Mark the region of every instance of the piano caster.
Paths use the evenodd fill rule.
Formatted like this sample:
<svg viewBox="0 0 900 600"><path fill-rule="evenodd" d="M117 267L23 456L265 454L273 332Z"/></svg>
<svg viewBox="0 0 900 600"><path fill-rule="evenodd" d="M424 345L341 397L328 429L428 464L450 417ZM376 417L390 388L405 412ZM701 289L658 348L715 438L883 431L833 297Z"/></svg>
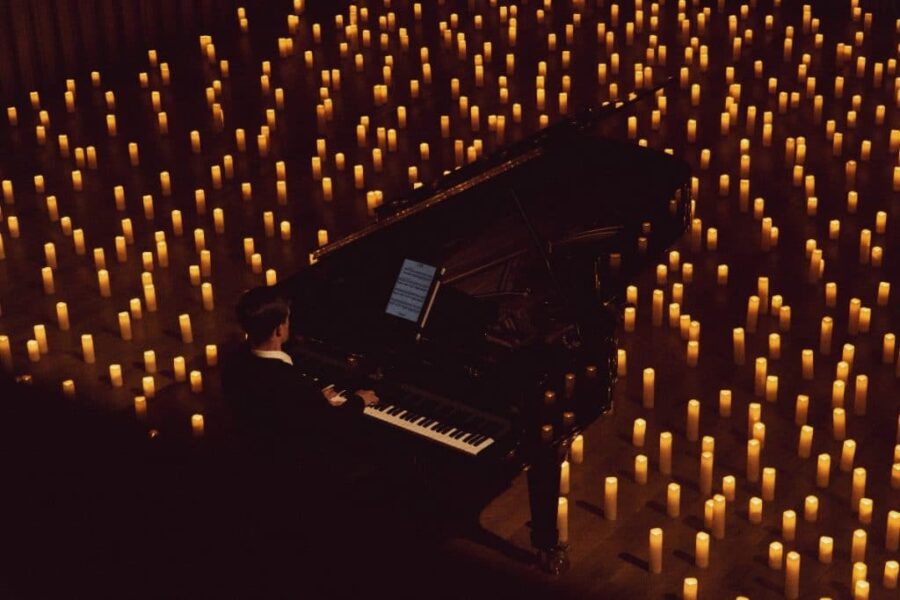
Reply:
<svg viewBox="0 0 900 600"><path fill-rule="evenodd" d="M568 546L564 544L560 544L550 549L544 549L538 550L538 560L540 568L547 573L554 575L560 575L568 570L570 566L568 555Z"/></svg>

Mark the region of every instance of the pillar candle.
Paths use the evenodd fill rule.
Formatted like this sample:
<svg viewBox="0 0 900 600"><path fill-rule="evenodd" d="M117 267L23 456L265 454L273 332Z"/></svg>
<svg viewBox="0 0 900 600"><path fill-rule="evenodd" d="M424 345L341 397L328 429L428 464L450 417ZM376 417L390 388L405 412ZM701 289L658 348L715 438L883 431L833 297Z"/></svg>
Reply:
<svg viewBox="0 0 900 600"><path fill-rule="evenodd" d="M844 472L849 472L853 469L856 447L856 441L849 439L844 441L842 448L840 463L840 470Z"/></svg>
<svg viewBox="0 0 900 600"><path fill-rule="evenodd" d="M755 333L757 327L758 317L761 302L759 297L754 295L749 297L748 301L746 321L746 328L748 332Z"/></svg>
<svg viewBox="0 0 900 600"><path fill-rule="evenodd" d="M831 458L829 454L823 453L818 455L816 477L816 485L820 488L827 488L829 484L831 468Z"/></svg>
<svg viewBox="0 0 900 600"><path fill-rule="evenodd" d="M900 489L900 463L896 463L892 466L891 475L891 485L892 489Z"/></svg>
<svg viewBox="0 0 900 600"><path fill-rule="evenodd" d="M857 563L858 562L864 562L865 560L867 537L866 531L862 529L858 529L853 532L851 546L851 562Z"/></svg>
<svg viewBox="0 0 900 600"><path fill-rule="evenodd" d="M69 318L68 308L66 302L57 302L56 307L57 319L58 325L60 330L64 331L68 331L70 327Z"/></svg>
<svg viewBox="0 0 900 600"><path fill-rule="evenodd" d="M831 317L827 316L822 317L820 333L820 352L824 355L830 354L832 337L833 321Z"/></svg>
<svg viewBox="0 0 900 600"><path fill-rule="evenodd" d="M635 447L643 447L645 441L646 427L646 421L641 418L636 418L633 424L633 429L632 442Z"/></svg>
<svg viewBox="0 0 900 600"><path fill-rule="evenodd" d="M154 284L146 284L143 286L144 290L144 298L146 307L148 312L156 312L157 308L157 301Z"/></svg>
<svg viewBox="0 0 900 600"><path fill-rule="evenodd" d="M860 498L858 505L859 519L860 524L865 525L869 525L871 524L874 507L874 501L870 498Z"/></svg>
<svg viewBox="0 0 900 600"><path fill-rule="evenodd" d="M654 289L652 296L652 324L657 327L662 326L663 304L664 295L662 290Z"/></svg>
<svg viewBox="0 0 900 600"><path fill-rule="evenodd" d="M206 362L207 366L213 367L217 365L218 360L217 346L214 344L209 344L205 346L205 352Z"/></svg>
<svg viewBox="0 0 900 600"><path fill-rule="evenodd" d="M732 392L728 389L722 389L719 393L719 413L721 417L726 418L731 417L732 405Z"/></svg>
<svg viewBox="0 0 900 600"><path fill-rule="evenodd" d="M699 433L700 403L695 399L690 399L687 405L687 415L686 436L689 441L697 441Z"/></svg>
<svg viewBox="0 0 900 600"><path fill-rule="evenodd" d="M759 421L754 423L752 431L752 438L757 440L760 444L760 448L762 451L765 447L765 437L766 427L764 423Z"/></svg>
<svg viewBox="0 0 900 600"><path fill-rule="evenodd" d="M783 561L783 546L779 541L774 541L769 544L768 563L770 569L777 570L781 570Z"/></svg>
<svg viewBox="0 0 900 600"><path fill-rule="evenodd" d="M95 352L92 334L84 334L81 336L82 352L85 363L91 364L95 363Z"/></svg>
<svg viewBox="0 0 900 600"><path fill-rule="evenodd" d="M854 415L865 415L867 406L868 376L861 374L856 376L854 396Z"/></svg>
<svg viewBox="0 0 900 600"><path fill-rule="evenodd" d="M649 409L654 407L654 401L655 373L654 369L648 367L643 370L643 388L642 401L643 407Z"/></svg>
<svg viewBox="0 0 900 600"><path fill-rule="evenodd" d="M568 495L570 490L570 464L567 460L563 460L560 467L560 472L559 493L562 495Z"/></svg>
<svg viewBox="0 0 900 600"><path fill-rule="evenodd" d="M204 433L204 419L203 415L198 413L191 416L191 421L192 433L195 438L201 437Z"/></svg>
<svg viewBox="0 0 900 600"><path fill-rule="evenodd" d="M753 497L749 499L748 512L749 521L754 524L759 524L762 522L763 500L757 497Z"/></svg>
<svg viewBox="0 0 900 600"><path fill-rule="evenodd" d="M573 464L582 464L584 459L584 440L583 435L580 434L575 436L571 444L570 453Z"/></svg>
<svg viewBox="0 0 900 600"><path fill-rule="evenodd" d="M714 456L712 452L701 452L699 484L701 496L706 497L710 496L712 492L712 486L714 463Z"/></svg>
<svg viewBox="0 0 900 600"><path fill-rule="evenodd" d="M816 522L817 520L819 502L817 497L813 495L810 495L805 497L804 506L804 520L808 522Z"/></svg>
<svg viewBox="0 0 900 600"><path fill-rule="evenodd" d="M604 515L607 520L614 521L617 519L617 497L618 485L617 478L613 476L609 476L605 478L604 487Z"/></svg>
<svg viewBox="0 0 900 600"><path fill-rule="evenodd" d="M212 311L214 308L214 304L213 291L212 284L208 282L201 283L202 303L204 310L208 311Z"/></svg>
<svg viewBox="0 0 900 600"><path fill-rule="evenodd" d="M750 439L747 444L747 480L752 483L759 481L760 449L760 444L758 440Z"/></svg>
<svg viewBox="0 0 900 600"><path fill-rule="evenodd" d="M737 365L743 365L745 362L745 339L744 328L738 327L733 329L733 353L734 363Z"/></svg>
<svg viewBox="0 0 900 600"><path fill-rule="evenodd" d="M142 396L135 396L134 401L134 405L135 415L138 419L142 419L146 417L147 411L147 406L146 397Z"/></svg>
<svg viewBox="0 0 900 600"><path fill-rule="evenodd" d="M795 511L791 510L786 510L783 512L782 523L782 536L787 541L794 541L796 537L796 528L797 520Z"/></svg>
<svg viewBox="0 0 900 600"><path fill-rule="evenodd" d="M187 314L179 315L179 325L182 341L186 344L191 344L193 341L192 326L191 328L190 316Z"/></svg>
<svg viewBox="0 0 900 600"><path fill-rule="evenodd" d="M844 381L840 379L833 380L832 389L832 406L835 410L839 408L843 411L846 385ZM839 440L843 438L835 438Z"/></svg>
<svg viewBox="0 0 900 600"><path fill-rule="evenodd" d="M807 395L801 394L797 396L795 407L795 424L802 426L802 425L806 424L808 415L809 398Z"/></svg>
<svg viewBox="0 0 900 600"><path fill-rule="evenodd" d="M144 369L146 373L151 374L156 373L157 368L157 364L155 351L151 350L146 350L143 354Z"/></svg>
<svg viewBox="0 0 900 600"><path fill-rule="evenodd" d="M769 375L766 377L765 388L765 398L767 402L775 402L777 399L778 381L778 377L774 375Z"/></svg>
<svg viewBox="0 0 900 600"><path fill-rule="evenodd" d="M802 376L804 380L812 380L814 377L814 352L810 349L803 349L801 353L802 363Z"/></svg>
<svg viewBox="0 0 900 600"><path fill-rule="evenodd" d="M835 440L844 440L846 436L846 416L843 408L833 408L833 435Z"/></svg>
<svg viewBox="0 0 900 600"><path fill-rule="evenodd" d="M110 378L112 386L117 388L122 387L123 383L122 369L120 364L111 364L109 367Z"/></svg>
<svg viewBox="0 0 900 600"><path fill-rule="evenodd" d="M830 565L832 560L834 560L834 540L826 535L819 537L819 562L825 565Z"/></svg>
<svg viewBox="0 0 900 600"><path fill-rule="evenodd" d="M699 355L699 341L692 340L687 342L687 366L692 367L696 367L698 363Z"/></svg>
<svg viewBox="0 0 900 600"><path fill-rule="evenodd" d="M153 398L155 395L155 383L154 379L152 375L147 375L142 378L142 391L144 396L149 399Z"/></svg>
<svg viewBox="0 0 900 600"><path fill-rule="evenodd" d="M885 546L888 551L896 551L900 550L900 511L892 510L888 513L887 520Z"/></svg>
<svg viewBox="0 0 900 600"><path fill-rule="evenodd" d="M801 427L798 447L798 456L801 458L809 458L811 454L811 449L814 432L813 427L808 425L804 425Z"/></svg>
<svg viewBox="0 0 900 600"><path fill-rule="evenodd" d="M773 501L775 496L776 472L775 468L771 467L763 468L762 487L762 497L764 501Z"/></svg>
<svg viewBox="0 0 900 600"><path fill-rule="evenodd" d="M724 495L716 494L713 498L713 536L719 540L724 539L725 535L726 499Z"/></svg>
<svg viewBox="0 0 900 600"><path fill-rule="evenodd" d="M728 502L732 502L735 500L736 486L736 481L735 477L731 475L727 475L722 478L722 492Z"/></svg>
<svg viewBox="0 0 900 600"><path fill-rule="evenodd" d="M185 360L183 356L176 356L173 360L173 367L174 377L176 382L184 382L186 379L186 367Z"/></svg>
<svg viewBox="0 0 900 600"><path fill-rule="evenodd" d="M768 337L769 355L769 360L780 360L781 354L781 341L779 333L770 333Z"/></svg>
<svg viewBox="0 0 900 600"><path fill-rule="evenodd" d="M896 339L895 334L891 333L886 333L883 338L882 357L882 364L889 364L893 363L895 351Z"/></svg>
<svg viewBox="0 0 900 600"><path fill-rule="evenodd" d="M752 402L747 405L747 435L753 438L753 428L759 421L762 417L762 405L758 402Z"/></svg>
<svg viewBox="0 0 900 600"><path fill-rule="evenodd" d="M695 543L695 565L699 568L707 568L709 565L709 543L710 539L708 533L700 531L696 534Z"/></svg>
<svg viewBox="0 0 900 600"><path fill-rule="evenodd" d="M668 484L667 489L667 513L669 517L676 518L680 516L681 489L679 484L673 482Z"/></svg>
<svg viewBox="0 0 900 600"><path fill-rule="evenodd" d="M118 312L118 320L121 338L125 341L130 341L132 338L132 330L130 316L128 312Z"/></svg>
<svg viewBox="0 0 900 600"><path fill-rule="evenodd" d="M642 485L647 483L648 475L648 461L645 455L640 454L635 457L634 463L635 477L635 482Z"/></svg>
<svg viewBox="0 0 900 600"><path fill-rule="evenodd" d="M663 548L663 530L660 528L652 528L649 533L649 556L650 572L654 574L662 574Z"/></svg>
<svg viewBox="0 0 900 600"><path fill-rule="evenodd" d="M673 437L670 432L661 432L659 439L660 448L659 451L659 466L661 474L670 475L672 471L672 451Z"/></svg>
<svg viewBox="0 0 900 600"><path fill-rule="evenodd" d="M634 331L635 327L636 313L636 308L634 307L628 306L624 308L624 330L629 333Z"/></svg>

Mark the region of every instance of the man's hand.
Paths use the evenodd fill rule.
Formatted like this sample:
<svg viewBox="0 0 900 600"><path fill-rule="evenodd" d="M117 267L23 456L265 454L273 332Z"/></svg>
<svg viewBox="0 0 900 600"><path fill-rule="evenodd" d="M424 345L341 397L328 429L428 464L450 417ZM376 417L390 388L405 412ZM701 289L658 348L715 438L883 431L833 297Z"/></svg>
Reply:
<svg viewBox="0 0 900 600"><path fill-rule="evenodd" d="M378 403L379 399L377 395L371 390L357 390L356 395L363 399L364 403L366 407L372 406Z"/></svg>
<svg viewBox="0 0 900 600"><path fill-rule="evenodd" d="M322 390L322 393L326 399L330 401L337 396L337 391L336 393L335 389L333 385L327 387Z"/></svg>

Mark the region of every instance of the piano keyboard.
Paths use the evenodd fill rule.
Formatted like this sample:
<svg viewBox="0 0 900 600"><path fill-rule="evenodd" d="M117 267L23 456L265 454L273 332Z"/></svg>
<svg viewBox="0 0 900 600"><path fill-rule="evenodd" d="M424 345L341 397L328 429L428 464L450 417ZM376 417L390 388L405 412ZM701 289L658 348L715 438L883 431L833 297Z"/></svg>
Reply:
<svg viewBox="0 0 900 600"><path fill-rule="evenodd" d="M492 444L494 439L486 435L466 430L443 422L388 403L385 403L365 408L363 412L368 416L471 455L477 455Z"/></svg>

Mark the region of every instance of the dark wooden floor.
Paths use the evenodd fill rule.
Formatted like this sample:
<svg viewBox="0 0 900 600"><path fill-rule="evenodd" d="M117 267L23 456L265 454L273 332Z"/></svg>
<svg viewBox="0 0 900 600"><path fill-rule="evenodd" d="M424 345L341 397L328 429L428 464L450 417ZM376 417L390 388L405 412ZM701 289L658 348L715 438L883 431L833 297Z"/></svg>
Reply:
<svg viewBox="0 0 900 600"><path fill-rule="evenodd" d="M349 33L334 26L336 9L348 26L361 9L308 2L293 36L287 31L291 2L247 3L248 32L241 32L237 15L213 35L216 58L229 60L229 76L206 58L196 38L167 40L157 51L172 73L169 85L147 58L105 69L100 87L91 87L90 65L76 75L75 112L65 111L63 79L41 88L40 105L49 118L46 145L35 142L40 116L23 89L16 102L18 126L0 117L0 179L13 182L14 200L1 203L4 258L0 262L0 331L12 345L11 377L32 376L32 386L5 385L0 392L0 497L0 588L6 597L345 597L378 593L460 598L520 596L630 598L680 596L684 577L697 577L702 598L783 596L784 572L768 568L768 545L777 539L801 554L801 597L852 597L850 549L854 529L868 531L867 566L872 598L897 597L881 585L886 561L900 558L884 546L887 512L900 509L900 492L890 486L898 424L898 355L882 363L882 337L900 324L898 149L890 133L900 128L896 65L900 12L888 1L813 3L810 8L823 38L820 48L800 3L744 2L518 2L516 46L509 44L510 2L425 2L421 21L406 0L369 5L370 46L339 53ZM654 128L651 103L605 125L608 135L625 139L633 113L640 141L685 158L696 170L695 202L704 242L694 247L690 233L676 248L694 276L671 270L663 287L667 306L676 282L684 283L681 312L702 324L699 365L688 368L679 331L650 324L655 265L638 281L637 331L619 333L628 368L616 390L616 411L586 432L586 463L573 466L569 498L572 570L555 579L530 563L524 481L521 477L482 511L479 522L493 535L470 539L463 529L437 527L454 507L427 503L423 490L362 482L365 493L392 488L363 509L341 505L334 489L321 494L328 506L306 505L308 480L292 476L289 461L250 475L230 443L230 423L219 397L218 368L205 363L205 345L216 344L222 353L237 337L231 309L239 290L266 282L244 259L244 238L252 237L264 267L283 278L304 266L322 228L333 241L369 222L366 193L403 194L410 165L424 182L455 166L454 140L467 148L480 138L485 153L539 129L539 114L556 121L564 75L570 77L569 113L611 99L611 82L622 99L635 88L636 63L651 67L655 83L687 67L688 86L668 89L660 126ZM698 479L700 443L686 440L686 405L691 398L700 400L700 434L715 437L714 493L726 474L736 477L736 501L728 504L726 537L712 542L710 568L694 567L694 536L705 527ZM761 275L791 309L790 331L781 331L782 358L768 363L779 384L775 403L754 397L754 358L768 355L768 334L779 332L778 318L761 315L757 333L747 333L747 362L737 367L732 360L732 328L745 325L746 307ZM861 526L850 508L851 474L837 469L843 443L832 436L831 388L843 344L856 348L847 395L847 437L858 442L855 464L867 470L866 495L874 501L873 523ZM761 402L766 439L761 463L777 469L776 493L759 526L748 522L748 501L761 490L745 478L748 403ZM141 252L151 252L159 310L133 322L133 341L122 341L116 315L143 294ZM205 311L187 268L199 264L193 229L202 228L211 254L215 310ZM818 213L808 217L806 192L792 182L795 160L785 143L805 138L804 175L814 175ZM815 430L812 459L797 458L796 395L810 396L809 423ZM761 249L761 218L740 207L742 177L779 233L776 247ZM134 414L148 348L156 351L159 369L145 418ZM49 194L87 241L84 256L47 212ZM341 86L327 86L334 119L317 123L323 69L340 69ZM98 168L83 167L84 191L72 191L75 148L96 147ZM326 200L310 169L318 138L325 139L323 174L334 182L333 200ZM848 334L848 305L853 297L872 310L869 333ZM663 574L648 573L648 530L665 530ZM398 151L385 148L383 173L372 166L378 127L397 128ZM619 519L603 518L603 480L611 474L619 477ZM202 394L175 380L172 360L179 355L204 378ZM658 472L658 435L666 430L675 436L673 476ZM33 364L25 352L35 324L45 324L50 352ZM881 267L860 264L859 238L865 228L885 256ZM732 66L739 110L726 135L719 129ZM44 294L41 277L47 241L56 245L55 294ZM93 249L102 247L113 286L110 299L99 295ZM656 369L656 408L641 408L641 375L646 366ZM826 264L821 280L809 283L806 242L814 239ZM136 234L124 263L117 262L114 241L126 216ZM452 77L481 115L477 132L450 92ZM665 516L666 486L671 480L682 484L681 517ZM830 453L834 469L827 489L814 486L817 454ZM869 377L867 414L852 411L856 374ZM372 86L384 83L384 61L393 60L389 102L375 107ZM256 142L268 108L276 111L267 156L261 156ZM826 314L835 320L831 354L819 352L819 323ZM234 175L215 190L210 171L227 155L234 159ZM216 126L205 90L219 80L224 127ZM834 537L835 561L825 566L816 560L819 535ZM798 513L797 541L781 540L782 510ZM115 91L118 136L106 134L106 90ZM641 452L651 458L648 484L634 483L633 458ZM546 61L546 110L538 110L535 89L540 61ZM490 41L483 86L476 85L473 59ZM800 352L815 349L815 379L801 378ZM648 421L645 448L632 446L631 429L637 417ZM150 92L158 90L170 129L161 135ZM819 496L819 522L803 521L804 497ZM83 363L82 333L93 334L97 363ZM285 163L287 202L276 199L277 161ZM718 414L719 389L733 391L732 417ZM170 266L159 265L155 232L166 234ZM195 341L182 343L178 316L190 314ZM72 328L57 329L56 302L67 302ZM424 83L419 48L428 47L433 82ZM844 140L836 156L825 123L832 119ZM506 116L504 140L489 128L489 114ZM811 76L824 105L819 117L807 92ZM112 388L108 367L121 364L124 387ZM262 61L270 61L271 93L261 91ZM205 436L191 437L193 414L204 415ZM356 144L356 125L369 117L365 148ZM279 58L278 38L293 39L293 56ZM880 281L893 287L886 307L876 301ZM129 165L128 142L140 144L140 166ZM214 232L213 209L224 210L225 234ZM836 306L825 303L825 282L837 283ZM113 189L124 185L126 210L117 212ZM630 42L626 32L642 5L643 21ZM766 112L772 113L772 144L762 142ZM169 212L181 210L184 234L175 234ZM364 166L365 186L354 189L353 166ZM621 202L590 188L585 201ZM59 134L67 134L72 157L60 157ZM160 171L171 174L172 195L162 194ZM60 398L60 385L71 378L76 397ZM277 233L267 238L263 219L271 210ZM200 131L202 152L191 152L190 131ZM858 211L848 214L847 192L858 192ZM730 267L727 285L716 284L719 264ZM440 115L450 115L450 137L441 138ZM143 195L153 195L155 215L146 219ZM453 47L443 45L439 25L450 26ZM687 119L697 121L697 141L687 141ZM459 58L456 34L466 34L466 59ZM830 220L841 220L838 240L828 239ZM236 148L237 128L246 130L247 151ZM290 222L291 240L278 239L280 222ZM205 214L194 203L196 189L206 192ZM500 76L507 77L508 103L500 103ZM719 233L716 250L704 243L711 227ZM876 232L877 212L885 211L886 233ZM741 176L741 154L750 156L749 177ZM421 96L411 99L410 79L420 80ZM848 59L836 60L838 44L849 44ZM347 517L324 522L309 516L336 513ZM241 199L241 183L252 184L252 199ZM835 97L835 77L844 77L844 94ZM522 123L513 120L513 103L522 103ZM364 71L354 70L354 53L364 56ZM284 108L276 108L275 88L283 88ZM848 111L858 101L855 127L848 123ZM397 106L406 107L406 127L398 123ZM871 158L861 158L863 141L871 141ZM733 55L734 35L744 38L739 55ZM699 103L691 104L692 84L700 85ZM799 94L781 110L780 94ZM845 171L850 160L857 161L855 181ZM507 74L507 53L515 56L515 72ZM11 216L19 221L20 237L11 235ZM749 106L758 112L752 128L746 121ZM784 50L789 27L794 40L788 57ZM856 76L857 59L865 56L864 75ZM45 192L34 189L37 174L44 176ZM139 72L148 73L148 89L139 87ZM420 157L421 142L429 143L430 159ZM598 81L598 64L608 70L605 84Z"/></svg>

